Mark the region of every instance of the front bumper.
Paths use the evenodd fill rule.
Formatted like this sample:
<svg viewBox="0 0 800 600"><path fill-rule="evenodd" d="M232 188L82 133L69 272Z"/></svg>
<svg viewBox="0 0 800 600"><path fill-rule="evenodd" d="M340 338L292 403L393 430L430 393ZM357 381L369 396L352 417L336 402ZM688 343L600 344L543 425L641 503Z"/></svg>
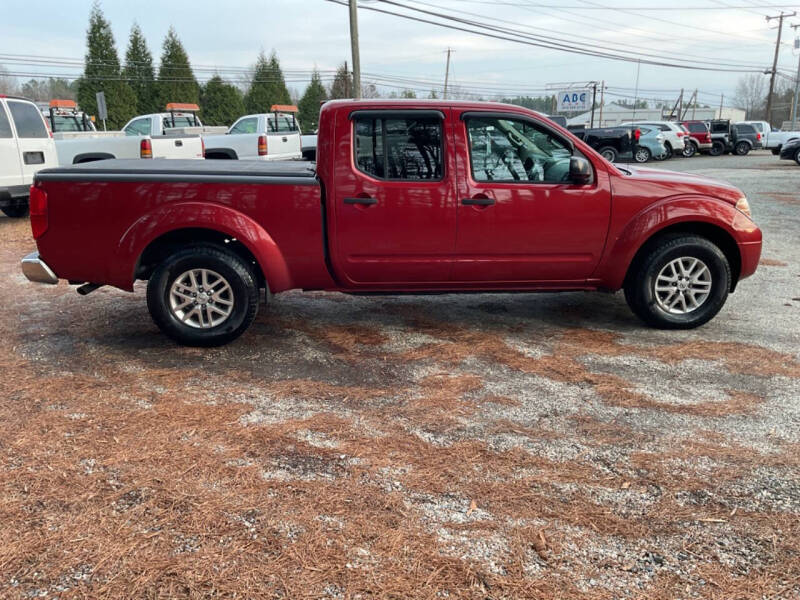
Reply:
<svg viewBox="0 0 800 600"><path fill-rule="evenodd" d="M39 258L39 252L33 252L24 257L21 261L21 268L26 278L33 282L51 284L58 284L58 278L52 270L44 261Z"/></svg>

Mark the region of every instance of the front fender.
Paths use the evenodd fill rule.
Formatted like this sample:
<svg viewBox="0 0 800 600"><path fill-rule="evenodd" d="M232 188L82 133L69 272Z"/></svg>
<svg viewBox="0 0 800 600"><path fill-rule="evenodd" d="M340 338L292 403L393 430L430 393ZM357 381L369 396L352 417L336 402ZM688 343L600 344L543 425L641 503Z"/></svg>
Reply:
<svg viewBox="0 0 800 600"><path fill-rule="evenodd" d="M647 206L622 226L614 239L609 239L606 252L595 273L600 285L612 289L618 289L622 287L628 268L639 249L657 233L669 227L683 223L701 223L715 226L729 234L739 244L750 243L760 240L760 232L754 223L728 202L711 197L698 195L682 195L668 198Z"/></svg>
<svg viewBox="0 0 800 600"><path fill-rule="evenodd" d="M216 231L236 239L247 247L258 263L271 291L276 292L292 288L291 279L285 258L268 232L250 217L232 208L223 205L200 202L181 202L158 207L141 217L128 228L117 245L115 265L119 266L112 275L112 284L127 290L132 290L137 265L142 253L149 244L165 234L181 229L198 228Z"/></svg>

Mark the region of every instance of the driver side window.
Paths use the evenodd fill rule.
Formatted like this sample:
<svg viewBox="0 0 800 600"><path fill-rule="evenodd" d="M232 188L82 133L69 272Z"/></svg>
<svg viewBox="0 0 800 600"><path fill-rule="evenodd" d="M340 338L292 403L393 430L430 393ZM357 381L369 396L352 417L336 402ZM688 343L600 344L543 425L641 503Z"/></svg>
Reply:
<svg viewBox="0 0 800 600"><path fill-rule="evenodd" d="M527 120L493 117L470 117L466 123L473 180L480 182L560 183L569 181L569 167L571 151L565 142Z"/></svg>

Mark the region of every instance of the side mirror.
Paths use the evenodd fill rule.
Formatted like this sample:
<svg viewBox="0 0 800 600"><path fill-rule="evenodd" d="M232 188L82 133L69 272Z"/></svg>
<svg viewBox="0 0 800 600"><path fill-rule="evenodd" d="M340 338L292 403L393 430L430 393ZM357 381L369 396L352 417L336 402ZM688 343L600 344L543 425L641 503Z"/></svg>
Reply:
<svg viewBox="0 0 800 600"><path fill-rule="evenodd" d="M587 185L593 183L593 169L591 164L586 158L574 156L570 158L569 171L569 181L577 185Z"/></svg>

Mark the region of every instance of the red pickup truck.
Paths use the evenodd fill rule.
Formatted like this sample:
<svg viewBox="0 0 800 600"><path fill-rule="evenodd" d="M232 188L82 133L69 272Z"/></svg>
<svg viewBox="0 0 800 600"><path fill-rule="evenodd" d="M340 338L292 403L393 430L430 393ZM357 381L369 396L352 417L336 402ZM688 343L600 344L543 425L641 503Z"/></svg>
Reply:
<svg viewBox="0 0 800 600"><path fill-rule="evenodd" d="M602 290L623 290L631 309L648 324L664 328L694 328L714 317L738 282L757 270L762 234L752 220L745 194L730 185L693 175L611 164L577 138L542 115L517 106L472 102L372 100L328 102L321 108L316 169L312 163L264 163L253 161L110 160L39 171L30 195L31 226L39 251L22 259L22 270L31 281L54 283L65 278L83 294L105 284L132 291L136 280L147 280L147 304L154 321L168 335L184 345L218 345L237 338L254 320L262 288L269 295L295 288L353 293Z"/></svg>

